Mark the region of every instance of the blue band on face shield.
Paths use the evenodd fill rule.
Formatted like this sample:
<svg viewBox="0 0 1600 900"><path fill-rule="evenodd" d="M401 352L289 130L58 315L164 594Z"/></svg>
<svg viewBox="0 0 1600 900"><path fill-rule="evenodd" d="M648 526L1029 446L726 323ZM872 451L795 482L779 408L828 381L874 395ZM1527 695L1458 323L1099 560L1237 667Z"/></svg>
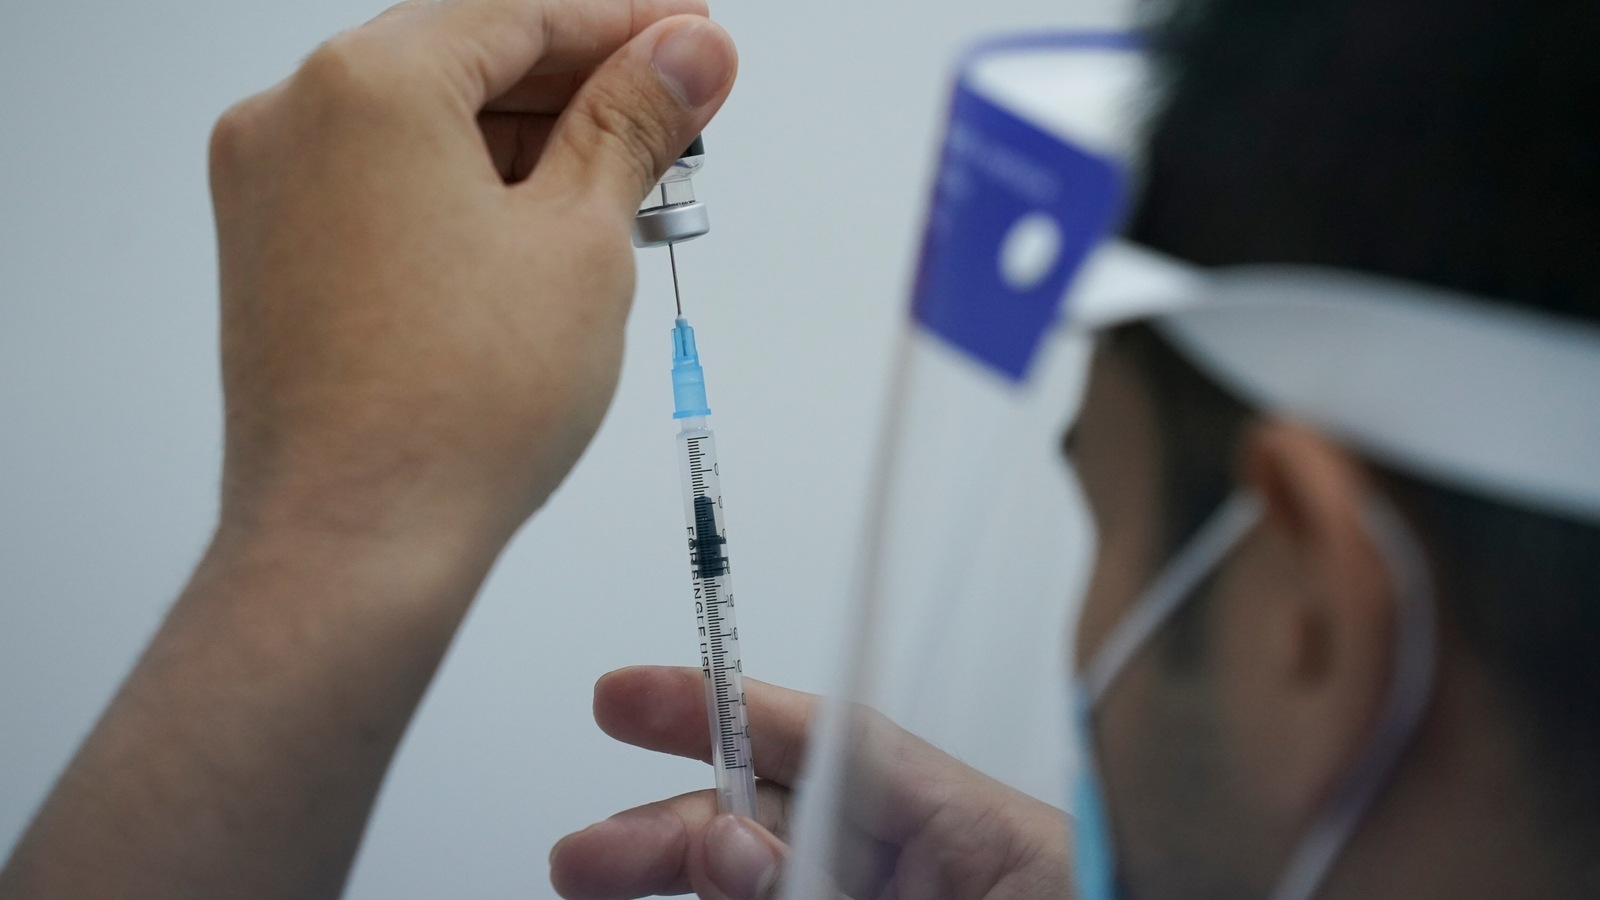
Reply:
<svg viewBox="0 0 1600 900"><path fill-rule="evenodd" d="M1056 320L1066 286L1090 252L1112 228L1121 202L1122 176L1113 163L1072 146L987 99L966 82L957 86L913 293L913 321L1010 380L1023 380L1045 335Z"/></svg>

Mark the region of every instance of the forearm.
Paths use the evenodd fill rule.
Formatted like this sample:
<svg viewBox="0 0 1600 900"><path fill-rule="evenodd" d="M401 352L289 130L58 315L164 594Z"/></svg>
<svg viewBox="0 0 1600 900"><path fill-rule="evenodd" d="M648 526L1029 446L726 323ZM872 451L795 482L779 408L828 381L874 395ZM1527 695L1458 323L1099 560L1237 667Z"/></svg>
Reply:
<svg viewBox="0 0 1600 900"><path fill-rule="evenodd" d="M721 105L732 86L737 55L700 0L453 0L400 6L325 43L284 83L231 107L211 135L211 183L217 215L226 447L223 530L147 651L58 783L0 877L0 899L114 896L330 897L339 891L388 761L467 607L504 540L556 489L600 424L620 371L623 330L635 274L627 234L641 198Z"/></svg>
<svg viewBox="0 0 1600 900"><path fill-rule="evenodd" d="M281 531L270 533L221 533L150 646L49 797L0 878L0 897L180 896L285 897L337 896L389 760L497 549L497 541L360 535Z"/></svg>

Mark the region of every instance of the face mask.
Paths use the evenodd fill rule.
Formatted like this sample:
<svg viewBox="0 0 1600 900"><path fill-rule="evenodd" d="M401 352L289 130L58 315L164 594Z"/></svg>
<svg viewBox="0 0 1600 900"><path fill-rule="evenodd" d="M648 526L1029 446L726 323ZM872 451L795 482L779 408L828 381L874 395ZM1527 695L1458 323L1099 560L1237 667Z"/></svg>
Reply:
<svg viewBox="0 0 1600 900"><path fill-rule="evenodd" d="M1386 781L1421 720L1430 696L1436 647L1431 587L1420 550L1401 520L1385 505L1374 505L1365 516L1399 600L1395 675L1373 740L1315 818L1271 895L1274 900L1308 900L1315 895L1355 828ZM1118 875L1111 822L1097 767L1093 735L1093 713L1131 659L1260 520L1260 499L1242 489L1231 496L1162 572L1113 631L1073 685L1073 716L1080 753L1072 800L1075 841L1075 879L1081 900L1123 900L1125 893Z"/></svg>
<svg viewBox="0 0 1600 900"><path fill-rule="evenodd" d="M1077 736L1080 762L1072 784L1071 812L1074 819L1074 874L1079 900L1120 900L1122 893L1116 881L1115 859L1111 842L1111 832L1094 762L1092 734L1092 711L1080 694L1074 698L1074 732Z"/></svg>

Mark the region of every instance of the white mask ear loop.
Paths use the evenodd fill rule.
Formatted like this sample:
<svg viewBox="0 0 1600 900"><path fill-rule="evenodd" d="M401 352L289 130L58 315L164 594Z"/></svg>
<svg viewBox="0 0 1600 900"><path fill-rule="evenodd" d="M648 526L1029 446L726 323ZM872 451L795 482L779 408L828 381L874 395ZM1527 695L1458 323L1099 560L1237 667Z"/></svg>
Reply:
<svg viewBox="0 0 1600 900"><path fill-rule="evenodd" d="M1288 864L1271 900L1311 900L1417 732L1431 699L1437 652L1437 633L1433 589L1424 554L1406 524L1386 501L1373 499L1363 517L1376 544L1396 594L1397 610L1395 673L1371 743L1334 792L1333 797L1313 821ZM1252 491L1237 489L1156 580L1142 600L1112 632L1080 678L1079 689L1090 710L1097 706L1129 661L1253 526L1262 514L1261 500Z"/></svg>
<svg viewBox="0 0 1600 900"><path fill-rule="evenodd" d="M1097 705L1131 659L1178 608L1190 599L1201 583L1256 523L1261 513L1261 501L1252 491L1235 490L1161 573L1135 606L1110 634L1080 677L1079 688L1091 709Z"/></svg>
<svg viewBox="0 0 1600 900"><path fill-rule="evenodd" d="M1369 504L1364 517L1382 557L1397 598L1397 628L1394 677L1372 741L1309 828L1285 870L1271 900L1310 900L1318 890L1364 815L1387 782L1422 721L1431 700L1437 652L1437 633L1433 587L1423 552L1406 524L1387 502L1376 499Z"/></svg>

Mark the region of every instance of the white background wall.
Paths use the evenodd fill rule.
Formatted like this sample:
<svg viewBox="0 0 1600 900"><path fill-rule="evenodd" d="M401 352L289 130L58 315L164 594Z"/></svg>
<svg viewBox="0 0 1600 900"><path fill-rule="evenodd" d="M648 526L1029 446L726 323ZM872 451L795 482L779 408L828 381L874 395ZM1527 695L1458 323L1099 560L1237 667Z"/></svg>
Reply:
<svg viewBox="0 0 1600 900"><path fill-rule="evenodd" d="M213 517L221 432L215 359L214 262L203 153L209 125L228 103L281 77L321 39L378 11L383 0L143 0L3 0L0 4L0 850L9 847L141 647L202 549ZM815 0L801 4L722 0L714 11L741 45L740 86L707 137L712 159L696 188L711 206L715 231L679 253L687 309L699 330L717 420L739 570L746 657L755 676L807 689L825 687L834 662L869 450L914 245L953 53L974 35L1018 27L1115 24L1123 0ZM593 679L620 664L692 662L667 385L671 296L664 257L646 253L621 390L594 445L563 488L505 552L400 750L357 866L350 896L549 896L545 853L558 836L628 805L706 785L703 767L612 744L593 727L588 708Z"/></svg>

